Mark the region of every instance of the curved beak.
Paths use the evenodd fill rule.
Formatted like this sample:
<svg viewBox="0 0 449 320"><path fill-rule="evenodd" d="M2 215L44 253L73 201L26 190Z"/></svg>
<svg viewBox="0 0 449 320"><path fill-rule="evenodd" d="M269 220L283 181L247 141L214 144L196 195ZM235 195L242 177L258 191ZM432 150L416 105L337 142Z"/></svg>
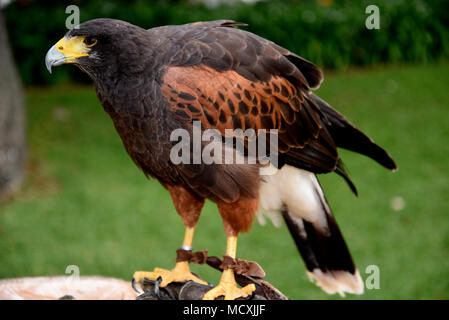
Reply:
<svg viewBox="0 0 449 320"><path fill-rule="evenodd" d="M83 36L75 36L70 38L64 37L61 39L54 45L50 48L46 55L45 59L45 63L47 68L50 73L53 66L58 66L67 63L76 63L78 58L88 56L88 52L91 50L82 41L86 38Z"/></svg>
<svg viewBox="0 0 449 320"><path fill-rule="evenodd" d="M52 71L52 67L54 66L58 66L63 64L66 63L66 58L64 54L60 52L56 49L56 45L53 45L49 50L46 55L45 60L45 64L50 74Z"/></svg>

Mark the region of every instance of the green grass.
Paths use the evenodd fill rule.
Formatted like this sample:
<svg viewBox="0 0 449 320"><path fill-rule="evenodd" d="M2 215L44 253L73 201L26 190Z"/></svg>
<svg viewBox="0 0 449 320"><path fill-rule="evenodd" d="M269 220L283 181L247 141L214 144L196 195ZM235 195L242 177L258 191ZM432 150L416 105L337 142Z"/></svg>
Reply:
<svg viewBox="0 0 449 320"><path fill-rule="evenodd" d="M28 178L24 189L12 199L0 205L0 278L64 274L67 265L79 265L81 275L103 275L130 279L135 270L148 270L156 266L168 268L174 264L175 251L180 245L184 229L167 193L156 181L148 181L129 159L108 117L101 108L92 87L66 86L48 88L31 88L27 90L29 153ZM394 66L386 69L352 70L328 75L318 93L391 153L399 166L399 172L391 173L365 157L342 151L342 155L359 190L360 198L355 198L341 179L335 175L320 176L328 198L362 276L366 279L365 268L373 264L380 267L380 290L369 290L360 298L373 299L449 299L449 216L448 193L449 151L447 138L449 134L449 63L426 66ZM238 256L258 261L267 273L267 279L289 296L296 299L317 299L340 298L327 295L308 281L303 264L285 227L261 226L255 223L251 233L240 236ZM195 249L209 248L210 254L221 256L225 248L225 238L220 217L214 205L209 202L203 211L196 234ZM192 269L210 281L217 282L220 274L206 266L196 266ZM405 200L405 209L394 212L390 203L396 195Z"/></svg>

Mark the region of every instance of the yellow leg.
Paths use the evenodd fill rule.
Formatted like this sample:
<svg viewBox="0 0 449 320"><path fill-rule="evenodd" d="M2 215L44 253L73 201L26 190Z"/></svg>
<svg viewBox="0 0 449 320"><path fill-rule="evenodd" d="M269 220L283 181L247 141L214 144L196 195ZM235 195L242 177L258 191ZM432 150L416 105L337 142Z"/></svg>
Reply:
<svg viewBox="0 0 449 320"><path fill-rule="evenodd" d="M189 264L186 260L182 262L177 262L175 266L172 270L168 270L159 268L155 268L152 272L142 271L136 271L133 276L133 281L139 284L141 280L145 278L155 281L160 277L162 277L162 282L159 286L163 287L167 286L170 282L186 282L192 280L198 283L207 285L207 282L197 277L190 272ZM193 239L194 233L194 228L186 228L185 235L183 243L182 248L186 250L191 250L192 246Z"/></svg>
<svg viewBox="0 0 449 320"><path fill-rule="evenodd" d="M220 281L218 285L214 288L209 291L203 296L203 300L214 300L218 297L223 296L225 300L234 300L241 297L245 297L251 294L256 289L254 284L250 284L242 288L238 288L235 280L234 273L232 269L224 270ZM234 258L236 257L237 241L237 237L235 236L233 237L228 237L227 242L227 247L226 254Z"/></svg>
<svg viewBox="0 0 449 320"><path fill-rule="evenodd" d="M184 239L182 246L184 248L190 248L191 251L192 247L192 246L194 234L195 228L186 228Z"/></svg>

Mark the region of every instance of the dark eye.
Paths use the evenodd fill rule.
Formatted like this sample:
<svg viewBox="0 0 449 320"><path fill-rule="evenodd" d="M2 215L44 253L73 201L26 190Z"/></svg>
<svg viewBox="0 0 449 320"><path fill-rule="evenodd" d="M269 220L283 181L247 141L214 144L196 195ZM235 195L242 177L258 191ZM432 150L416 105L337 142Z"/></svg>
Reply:
<svg viewBox="0 0 449 320"><path fill-rule="evenodd" d="M92 37L86 37L83 41L84 44L89 47L93 46L98 42L96 38Z"/></svg>

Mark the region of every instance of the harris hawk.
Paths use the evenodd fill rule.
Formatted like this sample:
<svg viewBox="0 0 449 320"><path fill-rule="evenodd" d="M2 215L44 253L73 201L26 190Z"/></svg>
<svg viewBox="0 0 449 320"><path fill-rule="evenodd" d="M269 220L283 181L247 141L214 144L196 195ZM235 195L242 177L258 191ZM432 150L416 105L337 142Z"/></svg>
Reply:
<svg viewBox="0 0 449 320"><path fill-rule="evenodd" d="M83 23L71 30L48 51L45 62L50 73L52 67L68 63L75 64L92 78L100 103L111 118L128 154L146 176L155 178L167 189L186 228L182 249L191 251L194 232L205 198L214 201L222 218L227 240L226 255L235 259L238 233L249 230L258 210L277 211L281 213L305 263L309 277L327 293L363 293L363 284L315 174L335 172L344 178L355 193L356 191L338 154L338 148L343 148L368 156L390 170L396 169L396 164L386 152L312 91L319 87L323 79L321 70L309 61L270 41L249 32L236 28L244 24L228 20L192 23L183 25L158 27L147 30L123 21L110 19L95 19ZM174 163L171 158L171 151L175 143L170 134L181 127L191 133L195 121L200 121L201 130L216 129L224 138L226 129L277 130L276 164L269 164L274 171L269 175L261 175L262 164L258 161L254 163ZM156 269L152 272L137 271L134 275L134 280L162 278L161 287L173 282L195 281L206 283L191 273L187 261L178 261L172 270ZM214 299L221 296L229 300L247 296L255 289L253 284L240 288L236 284L233 268L224 270L219 284L204 295L204 299Z"/></svg>

